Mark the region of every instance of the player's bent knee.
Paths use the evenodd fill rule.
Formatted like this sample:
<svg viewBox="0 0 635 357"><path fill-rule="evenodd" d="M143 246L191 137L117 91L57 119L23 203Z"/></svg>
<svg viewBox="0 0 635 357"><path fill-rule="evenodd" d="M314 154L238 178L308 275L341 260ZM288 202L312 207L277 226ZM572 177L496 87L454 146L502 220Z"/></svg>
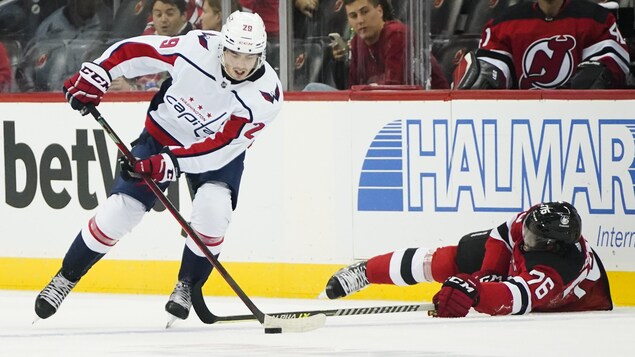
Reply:
<svg viewBox="0 0 635 357"><path fill-rule="evenodd" d="M111 249L122 237L133 229L141 220L146 211L144 205L137 200L129 196L122 194L114 194L109 197L99 208L95 216L90 219L87 224L82 230L82 236L87 246L91 249L101 253L105 253Z"/></svg>
<svg viewBox="0 0 635 357"><path fill-rule="evenodd" d="M216 183L206 183L199 188L193 201L191 223L193 229L205 236L212 237L223 237L231 221L232 213L231 190L222 184Z"/></svg>
<svg viewBox="0 0 635 357"><path fill-rule="evenodd" d="M114 239L119 239L129 232L139 223L146 212L144 205L137 200L124 194L114 194L109 197L104 204L100 207L95 216L95 222L98 228L106 235Z"/></svg>

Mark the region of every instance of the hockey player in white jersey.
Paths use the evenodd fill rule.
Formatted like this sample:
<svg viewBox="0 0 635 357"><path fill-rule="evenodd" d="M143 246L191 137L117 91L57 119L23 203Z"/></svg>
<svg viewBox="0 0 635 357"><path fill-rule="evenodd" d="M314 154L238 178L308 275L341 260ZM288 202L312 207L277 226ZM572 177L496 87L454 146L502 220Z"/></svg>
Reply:
<svg viewBox="0 0 635 357"><path fill-rule="evenodd" d="M164 189L182 173L186 175L195 193L192 205L191 225L214 256L219 254L232 213L236 206L246 149L279 113L283 99L280 82L274 70L265 60L267 38L263 21L258 15L236 11L230 15L221 31L193 31L179 37L143 36L121 41L113 45L94 61L84 63L78 73L65 82L63 90L72 108L85 114L87 106L97 106L114 78L122 76L129 78L165 71L172 77L165 81L150 103L141 136L133 143L132 153L139 159L133 165L124 159L121 163L122 169L114 184L107 200L101 204L96 213L79 232L63 259L62 267L36 298L35 311L40 318L48 318L56 312L62 302L81 277L127 233L140 222L144 214L153 207L156 197L139 179L139 173L150 175ZM177 284L164 309L174 318L187 319L191 306L190 291L195 282L206 281L213 267L189 236L185 243Z"/></svg>

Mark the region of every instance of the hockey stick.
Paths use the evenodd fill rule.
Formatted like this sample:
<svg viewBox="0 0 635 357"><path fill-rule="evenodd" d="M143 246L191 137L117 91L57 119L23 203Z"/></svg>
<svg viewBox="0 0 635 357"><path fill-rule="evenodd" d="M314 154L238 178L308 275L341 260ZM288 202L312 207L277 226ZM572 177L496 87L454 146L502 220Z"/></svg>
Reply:
<svg viewBox="0 0 635 357"><path fill-rule="evenodd" d="M304 332L324 326L326 316L317 314L304 319L295 319L291 320L274 317L263 313L252 301L240 287L223 266L205 245L197 234L164 194L155 181L151 179L148 175L142 175L142 178L145 183L174 217L185 231L202 251L206 257L222 277L252 313L254 318L258 320L265 328L265 332L271 331L280 332ZM129 162L133 164L137 160L134 156L106 121L98 110L93 106L88 106L83 112L88 111L102 127Z"/></svg>
<svg viewBox="0 0 635 357"><path fill-rule="evenodd" d="M334 316L348 316L377 314L410 312L427 311L429 316L434 314L435 308L434 304L430 303L424 304L400 305L366 307L346 308L323 310L315 310L269 313L270 316L283 319L301 319L317 315ZM200 283L192 291L192 303L195 310L201 321L207 324L230 322L252 321L255 319L253 315L239 315L219 316L212 313L207 307L202 296Z"/></svg>

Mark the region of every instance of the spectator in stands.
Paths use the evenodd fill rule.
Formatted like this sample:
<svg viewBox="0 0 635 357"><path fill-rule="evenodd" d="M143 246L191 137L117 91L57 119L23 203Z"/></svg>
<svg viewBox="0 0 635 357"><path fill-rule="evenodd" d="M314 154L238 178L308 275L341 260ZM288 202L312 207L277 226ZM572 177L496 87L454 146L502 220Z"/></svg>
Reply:
<svg viewBox="0 0 635 357"><path fill-rule="evenodd" d="M7 92L11 91L12 77L12 69L11 64L5 47L0 41L0 92Z"/></svg>
<svg viewBox="0 0 635 357"><path fill-rule="evenodd" d="M254 13L257 13L264 20L268 41L279 39L279 0L248 0L248 4L242 4Z"/></svg>
<svg viewBox="0 0 635 357"><path fill-rule="evenodd" d="M24 15L19 21L24 28L23 39L25 43L32 38L39 25L54 12L67 5L67 0L48 0L44 1L38 0L20 0L12 4L3 6L3 9L9 6L16 6L21 8Z"/></svg>
<svg viewBox="0 0 635 357"><path fill-rule="evenodd" d="M61 90L62 83L68 77L73 74L83 61L83 53L110 32L112 13L100 0L67 0L66 5L53 12L38 26L32 39L26 46L24 60L17 69L16 78L21 91L38 91Z"/></svg>
<svg viewBox="0 0 635 357"><path fill-rule="evenodd" d="M293 81L290 85L290 90L300 90L311 80L307 79L320 71L321 66L315 63L321 62L324 55L321 47L307 39L317 35L314 30L316 26L322 19L317 16L320 0L291 0L284 2L277 0L240 0L243 9L260 15L265 24L268 44L267 49L267 62L280 74L280 51L279 40L280 36L279 11L281 4L286 5L290 12L292 20L289 24L287 33L292 42L290 50L293 57L289 62L289 70L292 75Z"/></svg>
<svg viewBox="0 0 635 357"><path fill-rule="evenodd" d="M173 33L172 36L176 33L186 33L192 29L201 29L200 23L203 10L202 0L192 0L160 1L163 5L159 4L157 7L157 0L152 0L152 9L148 24L144 30L142 35L151 35L158 34ZM189 24L189 29L184 32L173 29L165 29L165 22L173 23L177 22L182 25ZM154 25L159 18L160 15L164 25ZM164 26L164 29L157 29L156 26ZM178 12L174 9L178 8ZM155 14L155 7L157 12Z"/></svg>
<svg viewBox="0 0 635 357"><path fill-rule="evenodd" d="M153 34L165 36L174 36L186 34L188 32L193 29L193 24L187 21L186 10L187 5L186 0L153 0L152 7L152 20L154 31L144 32L144 34Z"/></svg>
<svg viewBox="0 0 635 357"><path fill-rule="evenodd" d="M145 84L142 80L144 77L137 79L129 79L122 76L112 80L111 84L108 91L136 91L144 89L142 85ZM143 83L137 83L141 81ZM146 80L149 81L150 79ZM153 87L154 89L154 84Z"/></svg>
<svg viewBox="0 0 635 357"><path fill-rule="evenodd" d="M105 34L110 30L111 24L108 20L109 15L101 0L67 0L66 5L58 9L40 23L34 35L34 40L71 39L75 39L82 38L92 40L96 39Z"/></svg>
<svg viewBox="0 0 635 357"><path fill-rule="evenodd" d="M335 74L335 81L338 89L349 88L354 85L397 85L405 83L407 67L405 61L406 50L407 26L400 21L394 19L392 8L386 0L344 0L348 21L355 33L348 45L342 42L333 44L332 53L336 61ZM432 58L432 89L447 89L449 86L436 60ZM310 83L305 87L304 91L333 90L330 86L320 83ZM350 51L350 60L346 64L346 57Z"/></svg>
<svg viewBox="0 0 635 357"><path fill-rule="evenodd" d="M221 0L204 0L202 8L203 8L201 19L201 29L208 30L221 31L223 18ZM235 11L242 11L242 7L236 0L232 0L230 13L233 13Z"/></svg>
<svg viewBox="0 0 635 357"><path fill-rule="evenodd" d="M242 0L241 5L249 10L260 15L264 22L267 31L268 41L273 42L277 42L279 35L279 0ZM291 0L293 5L292 14L293 38L301 38L305 36L306 32L306 19L311 20L315 19L315 14L321 0Z"/></svg>
<svg viewBox="0 0 635 357"><path fill-rule="evenodd" d="M183 35L193 29L193 24L187 21L187 14L186 10L187 6L186 0L153 0L152 5L152 17L153 31L145 31L144 34L154 34L164 36L176 36ZM165 79L169 77L168 72L162 72L157 74L144 76L140 77L136 80L135 87L141 90L158 90ZM125 83L115 83L116 86L121 85L122 90L126 89ZM117 80L124 81L125 77Z"/></svg>
<svg viewBox="0 0 635 357"><path fill-rule="evenodd" d="M23 34L26 28L26 13L21 5L17 2L6 2L0 4L0 36L8 35L14 37L18 37Z"/></svg>
<svg viewBox="0 0 635 357"><path fill-rule="evenodd" d="M313 15L319 5L319 0L293 0L294 5L301 13L310 18L313 18Z"/></svg>
<svg viewBox="0 0 635 357"><path fill-rule="evenodd" d="M292 38L297 39L304 40L310 37L318 36L317 29L320 23L324 21L327 14L320 13L318 17L318 12L320 5L320 0L292 0L293 6L291 9L292 13Z"/></svg>
<svg viewBox="0 0 635 357"><path fill-rule="evenodd" d="M503 14L487 23L483 31L479 50L468 54L455 70L454 83L458 89L496 89L500 88L537 89L550 89L561 88L584 89L624 88L629 71L630 58L626 43L619 31L614 15L608 10L590 1L554 0L539 0L535 2L523 2L508 8Z"/></svg>

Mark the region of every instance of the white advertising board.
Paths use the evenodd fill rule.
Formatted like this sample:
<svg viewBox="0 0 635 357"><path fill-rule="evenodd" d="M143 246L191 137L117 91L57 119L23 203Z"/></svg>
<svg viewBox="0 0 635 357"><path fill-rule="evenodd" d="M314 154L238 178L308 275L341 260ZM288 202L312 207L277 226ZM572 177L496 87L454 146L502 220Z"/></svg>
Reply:
<svg viewBox="0 0 635 357"><path fill-rule="evenodd" d="M360 129L354 136L353 148L354 224L355 255L364 258L391 250L413 246L433 247L456 243L466 233L496 227L518 212L540 201L566 200L575 204L583 218L583 234L604 259L608 270L634 270L635 226L635 121L629 111L631 102L549 100L455 100L446 102L415 102L395 103L395 111L381 111L372 103L357 103L355 122Z"/></svg>
<svg viewBox="0 0 635 357"><path fill-rule="evenodd" d="M223 250L224 261L312 263L344 263L401 248L455 244L463 234L499 225L518 211L542 200L566 200L574 202L583 217L583 233L602 257L608 270L635 271L635 142L635 116L628 114L634 101L590 100L454 100L370 101L287 101L280 116L248 151L238 205ZM1 103L3 144L0 159L2 257L61 258L83 224L94 214L97 203L103 201L116 171L116 148L93 120L74 113L66 103ZM156 260L179 260L183 242L178 225L167 212L150 212L133 232L121 241L105 259ZM120 136L130 143L142 129L147 103L105 103L99 108ZM190 208L187 186L183 178L177 190L170 191L170 197L187 219Z"/></svg>

